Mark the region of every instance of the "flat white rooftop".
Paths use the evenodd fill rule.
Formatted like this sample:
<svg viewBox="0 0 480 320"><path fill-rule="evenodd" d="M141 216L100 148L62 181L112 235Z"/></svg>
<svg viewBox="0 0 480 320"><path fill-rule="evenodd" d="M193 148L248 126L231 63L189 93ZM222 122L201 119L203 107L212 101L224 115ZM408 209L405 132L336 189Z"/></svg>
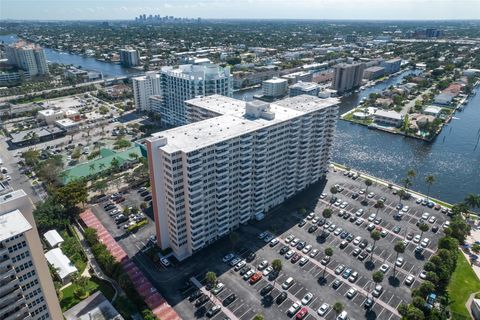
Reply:
<svg viewBox="0 0 480 320"><path fill-rule="evenodd" d="M219 116L160 132L153 134L152 139L163 137L167 139L167 144L161 148L166 152L171 153L178 151L188 152L240 136L244 134L262 129L303 115L312 112L338 104L338 99L331 98L325 99L320 99L312 96L302 95L285 99L269 104L269 111L274 114L274 118L270 120L261 117L257 118L245 117L245 110L247 102L240 100L219 95L206 96L208 97L197 98L186 101L186 103L192 105L218 113ZM260 105L265 102L256 102Z"/></svg>
<svg viewBox="0 0 480 320"><path fill-rule="evenodd" d="M277 78L271 78L273 79L265 80L264 83L273 83L271 84L279 83L283 83L287 82L287 79Z"/></svg>
<svg viewBox="0 0 480 320"><path fill-rule="evenodd" d="M9 238L16 236L16 235L24 233L32 228L32 227L20 211L21 210L14 210L0 215L0 241L3 241Z"/></svg>

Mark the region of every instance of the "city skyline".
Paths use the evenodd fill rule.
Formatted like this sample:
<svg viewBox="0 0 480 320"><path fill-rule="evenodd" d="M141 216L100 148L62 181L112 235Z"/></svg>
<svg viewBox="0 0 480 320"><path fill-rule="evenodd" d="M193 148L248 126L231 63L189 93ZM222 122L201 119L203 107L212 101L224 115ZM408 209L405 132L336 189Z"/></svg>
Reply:
<svg viewBox="0 0 480 320"><path fill-rule="evenodd" d="M450 0L395 0L386 2L377 0L336 1L330 0L303 0L299 1L283 0L205 0L201 1L187 0L165 1L143 1L139 3L131 0L109 1L69 1L59 0L36 1L24 0L17 1L9 0L0 0L0 19L27 20L130 20L141 14L154 14L193 18L199 17L209 19L279 19L370 20L461 20L478 19L478 13L480 9L480 2L473 0L454 1Z"/></svg>

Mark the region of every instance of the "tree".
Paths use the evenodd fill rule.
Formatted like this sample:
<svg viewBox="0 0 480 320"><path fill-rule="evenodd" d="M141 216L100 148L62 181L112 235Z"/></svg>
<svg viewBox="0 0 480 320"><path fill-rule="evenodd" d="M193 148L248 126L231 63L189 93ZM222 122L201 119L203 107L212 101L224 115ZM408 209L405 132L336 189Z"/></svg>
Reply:
<svg viewBox="0 0 480 320"><path fill-rule="evenodd" d="M400 204L402 203L402 199L405 198L406 194L407 194L405 190L404 189L400 189L397 194L399 198L399 202Z"/></svg>
<svg viewBox="0 0 480 320"><path fill-rule="evenodd" d="M217 276L215 272L214 272L211 271L206 273L206 281L209 286L213 288L214 287L216 286L217 282Z"/></svg>
<svg viewBox="0 0 480 320"><path fill-rule="evenodd" d="M407 178L402 179L402 183L403 183L405 189L409 189L407 188L411 187L412 183L411 179L409 177L405 177Z"/></svg>
<svg viewBox="0 0 480 320"><path fill-rule="evenodd" d="M264 320L264 316L260 314L258 314L252 319L255 320Z"/></svg>
<svg viewBox="0 0 480 320"><path fill-rule="evenodd" d="M337 188L334 186L333 185L330 189L330 191L332 195L332 199L334 198L335 194L339 193L338 192Z"/></svg>
<svg viewBox="0 0 480 320"><path fill-rule="evenodd" d="M70 210L74 209L78 204L83 204L87 201L88 197L88 193L87 186L86 182L82 180L73 180L65 185L55 190L54 197L55 201L62 204L66 209Z"/></svg>
<svg viewBox="0 0 480 320"><path fill-rule="evenodd" d="M51 196L43 202L37 204L35 209L33 213L37 226L40 231L48 231L49 229L58 228L64 229L69 223L70 219L68 210L63 206L55 201Z"/></svg>
<svg viewBox="0 0 480 320"><path fill-rule="evenodd" d="M117 172L119 170L120 166L119 160L115 157L114 156L110 163L110 167L112 168L114 172Z"/></svg>
<svg viewBox="0 0 480 320"><path fill-rule="evenodd" d="M479 254L480 252L480 244L476 243L474 243L471 248L471 249L475 254Z"/></svg>
<svg viewBox="0 0 480 320"><path fill-rule="evenodd" d="M325 219L329 219L332 215L332 210L328 208L325 208L322 213L322 215ZM325 228L325 223L324 225L324 230Z"/></svg>
<svg viewBox="0 0 480 320"><path fill-rule="evenodd" d="M105 180L99 180L94 183L93 188L96 191L100 191L103 195L108 188L108 185Z"/></svg>
<svg viewBox="0 0 480 320"><path fill-rule="evenodd" d="M139 157L140 156L136 153L134 152L130 152L128 156L133 159L137 160Z"/></svg>
<svg viewBox="0 0 480 320"><path fill-rule="evenodd" d="M282 261L280 259L276 259L272 261L272 267L274 271L279 272L282 270L283 264L282 266Z"/></svg>
<svg viewBox="0 0 480 320"><path fill-rule="evenodd" d="M89 166L89 169L91 175L95 170L95 163L91 163Z"/></svg>
<svg viewBox="0 0 480 320"><path fill-rule="evenodd" d="M381 271L377 271L372 274L372 279L373 281L376 285L382 282L384 277L384 275Z"/></svg>
<svg viewBox="0 0 480 320"><path fill-rule="evenodd" d="M421 238L423 237L423 233L429 230L429 226L425 223L420 223L418 227L421 232Z"/></svg>
<svg viewBox="0 0 480 320"><path fill-rule="evenodd" d="M371 255L371 261L373 258L373 254L375 249L376 243L377 241L381 239L381 233L377 230L373 230L370 235L373 241L373 247Z"/></svg>
<svg viewBox="0 0 480 320"><path fill-rule="evenodd" d="M325 256L326 256L330 258L331 258L332 255L333 257L334 252L333 248L329 247L328 247L324 249ZM325 264L323 273L325 276L326 269L326 265L328 264Z"/></svg>
<svg viewBox="0 0 480 320"><path fill-rule="evenodd" d="M384 208L385 206L383 201L381 200L377 200L376 205L375 203L375 208L376 206L377 210L376 214L378 214L379 210Z"/></svg>
<svg viewBox="0 0 480 320"><path fill-rule="evenodd" d="M149 309L144 309L142 312L142 316L144 320L157 320L157 318L153 312Z"/></svg>
<svg viewBox="0 0 480 320"><path fill-rule="evenodd" d="M416 172L415 170L411 168L411 170L410 168L407 172L407 177L411 180L413 180L416 176Z"/></svg>
<svg viewBox="0 0 480 320"><path fill-rule="evenodd" d="M25 162L25 164L31 167L35 166L38 163L40 155L40 151L31 149L28 150L22 153L22 157L24 158Z"/></svg>
<svg viewBox="0 0 480 320"><path fill-rule="evenodd" d="M451 236L459 241L460 244L464 244L467 236L470 234L470 226L459 216L452 218L449 228L447 228L451 230Z"/></svg>
<svg viewBox="0 0 480 320"><path fill-rule="evenodd" d="M369 187L373 184L373 181L372 180L367 178L364 182L366 186L366 190L364 196L364 201L366 201L366 199L368 192Z"/></svg>
<svg viewBox="0 0 480 320"><path fill-rule="evenodd" d="M341 302L337 301L333 306L333 310L338 314L339 314L344 310L344 306Z"/></svg>
<svg viewBox="0 0 480 320"><path fill-rule="evenodd" d="M81 157L81 152L80 147L79 149L78 147L74 149L71 155L71 157L72 159L77 160Z"/></svg>
<svg viewBox="0 0 480 320"><path fill-rule="evenodd" d="M232 249L234 249L240 239L240 237L238 233L236 232L231 232L229 235L229 239L232 246Z"/></svg>
<svg viewBox="0 0 480 320"><path fill-rule="evenodd" d="M480 208L480 195L476 195L472 193L470 193L465 199L465 204L469 206L471 209Z"/></svg>
<svg viewBox="0 0 480 320"><path fill-rule="evenodd" d="M431 186L434 184L436 179L434 175L427 175L425 179L425 183L426 183L428 187L427 192L427 200L429 199L430 191Z"/></svg>
<svg viewBox="0 0 480 320"><path fill-rule="evenodd" d="M394 246L394 250L396 253L396 258L397 260L400 253L404 253L406 247L403 241L398 241ZM393 273L395 278L396 274L396 262L394 265L394 271Z"/></svg>

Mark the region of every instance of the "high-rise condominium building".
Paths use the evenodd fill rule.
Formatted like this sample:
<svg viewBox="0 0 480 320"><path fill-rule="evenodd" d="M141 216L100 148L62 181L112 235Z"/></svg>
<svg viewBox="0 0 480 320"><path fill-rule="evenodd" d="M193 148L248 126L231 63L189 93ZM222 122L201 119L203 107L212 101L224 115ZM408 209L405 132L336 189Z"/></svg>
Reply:
<svg viewBox="0 0 480 320"><path fill-rule="evenodd" d="M207 96L217 94L231 97L233 92L232 81L230 73L230 68L223 68L209 62L195 64L181 65L177 68L169 67L162 68L160 73L161 83L160 95L151 97L150 102L152 111L159 114L162 124L169 126L177 126L187 124L184 101L200 96Z"/></svg>
<svg viewBox="0 0 480 320"><path fill-rule="evenodd" d="M263 95L267 97L278 98L278 97L282 97L286 95L288 91L288 79L274 78L272 79L266 80L262 82L262 87Z"/></svg>
<svg viewBox="0 0 480 320"><path fill-rule="evenodd" d="M120 57L120 64L126 67L132 67L140 65L140 58L139 53L138 51L134 49L129 48L127 49L121 49L119 53Z"/></svg>
<svg viewBox="0 0 480 320"><path fill-rule="evenodd" d="M32 44L28 44L23 41L19 41L6 47L6 54L9 64L14 65L28 72L30 76L34 76L45 75L49 73L46 59L45 54L43 49L37 45Z"/></svg>
<svg viewBox="0 0 480 320"><path fill-rule="evenodd" d="M365 63L354 63L352 64L342 63L335 66L335 71L334 78L332 84L334 89L340 94L353 89L360 86L362 80L365 67Z"/></svg>
<svg viewBox="0 0 480 320"><path fill-rule="evenodd" d="M182 260L254 217L259 218L267 211L325 176L330 157L337 115L337 99L324 99L303 95L278 101L271 104L259 101L247 102L223 96L215 95L186 101L187 125L160 132L147 139L147 146L158 244L163 248L171 247L177 259Z"/></svg>
<svg viewBox="0 0 480 320"><path fill-rule="evenodd" d="M42 247L32 214L32 204L23 190L18 190L0 196L0 319L9 320L24 320L63 319L63 317L55 291L50 273L44 256Z"/></svg>
<svg viewBox="0 0 480 320"><path fill-rule="evenodd" d="M148 112L152 111L149 101L149 96L160 94L160 75L153 71L147 72L144 76L136 77L132 79L134 98L136 109L141 111Z"/></svg>

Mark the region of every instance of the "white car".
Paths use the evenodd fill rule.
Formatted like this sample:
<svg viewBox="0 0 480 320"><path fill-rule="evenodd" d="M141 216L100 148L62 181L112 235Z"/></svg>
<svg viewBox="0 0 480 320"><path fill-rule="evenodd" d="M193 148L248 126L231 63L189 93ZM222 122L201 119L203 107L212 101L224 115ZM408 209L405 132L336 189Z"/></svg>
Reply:
<svg viewBox="0 0 480 320"><path fill-rule="evenodd" d="M289 243L294 239L294 235L290 235L284 239L285 243Z"/></svg>
<svg viewBox="0 0 480 320"><path fill-rule="evenodd" d="M450 225L450 221L444 221L446 222L442 225L443 229L448 228Z"/></svg>
<svg viewBox="0 0 480 320"><path fill-rule="evenodd" d="M291 307L288 309L287 313L292 316L296 313L297 313L301 306L301 302L300 301L296 301L298 302L293 303Z"/></svg>
<svg viewBox="0 0 480 320"><path fill-rule="evenodd" d="M348 202L345 201L341 203L343 204L340 205L340 208L344 209L345 208L348 206Z"/></svg>
<svg viewBox="0 0 480 320"><path fill-rule="evenodd" d="M236 270L234 271L237 271L241 269L246 265L246 261L244 260L243 260L238 263L237 264L234 269Z"/></svg>
<svg viewBox="0 0 480 320"><path fill-rule="evenodd" d="M420 279L426 279L427 275L427 272L424 270L423 269L419 275Z"/></svg>
<svg viewBox="0 0 480 320"><path fill-rule="evenodd" d="M413 237L413 242L415 243L419 243L421 239L421 236L419 235L415 235L414 239Z"/></svg>
<svg viewBox="0 0 480 320"><path fill-rule="evenodd" d="M369 198L373 198L375 195L375 193L371 192L366 196Z"/></svg>
<svg viewBox="0 0 480 320"><path fill-rule="evenodd" d="M294 247L295 246L297 245L300 240L299 238L296 238L292 240L290 244L290 245Z"/></svg>
<svg viewBox="0 0 480 320"><path fill-rule="evenodd" d="M315 213L311 212L313 213L311 213L307 216L307 220L312 220L315 215Z"/></svg>
<svg viewBox="0 0 480 320"><path fill-rule="evenodd" d="M320 197L322 199L326 198L327 196L327 194L326 193L322 193Z"/></svg>
<svg viewBox="0 0 480 320"><path fill-rule="evenodd" d="M305 294L301 301L301 302L303 305L307 305L311 302L313 298L313 294L309 292L306 294Z"/></svg>
<svg viewBox="0 0 480 320"><path fill-rule="evenodd" d="M223 283L219 282L212 291L213 294L216 295L222 291L225 287L225 285Z"/></svg>
<svg viewBox="0 0 480 320"><path fill-rule="evenodd" d="M168 259L166 258L161 258L160 261L165 267L169 267L170 265L170 263Z"/></svg>
<svg viewBox="0 0 480 320"><path fill-rule="evenodd" d="M336 319L337 320L346 320L350 319L348 317L348 315L346 311L342 311L338 316Z"/></svg>
<svg viewBox="0 0 480 320"><path fill-rule="evenodd" d="M409 206L403 206L403 209L402 207L401 211L406 213L407 212L409 211Z"/></svg>
<svg viewBox="0 0 480 320"><path fill-rule="evenodd" d="M260 262L258 266L258 270L260 270L260 271L268 267L269 264L267 260L264 260Z"/></svg>
<svg viewBox="0 0 480 320"><path fill-rule="evenodd" d="M362 238L361 236L357 236L353 241L353 244L356 245L357 245L361 242Z"/></svg>
<svg viewBox="0 0 480 320"><path fill-rule="evenodd" d="M358 218L359 217L363 215L364 211L363 209L358 209L355 214Z"/></svg>
<svg viewBox="0 0 480 320"><path fill-rule="evenodd" d="M266 276L268 275L273 271L273 267L272 266L268 266L265 270L263 270L262 274L264 275L262 276Z"/></svg>
<svg viewBox="0 0 480 320"><path fill-rule="evenodd" d="M428 220L428 222L433 224L434 222L435 224L436 218L435 216L431 216Z"/></svg>
<svg viewBox="0 0 480 320"><path fill-rule="evenodd" d="M308 245L304 248L303 248L302 252L306 254L312 249L312 245Z"/></svg>
<svg viewBox="0 0 480 320"><path fill-rule="evenodd" d="M315 217L312 221L312 224L317 224L320 218L319 217Z"/></svg>
<svg viewBox="0 0 480 320"><path fill-rule="evenodd" d="M269 233L265 231L265 232L260 233L258 236L259 239L261 239L265 238L268 234Z"/></svg>
<svg viewBox="0 0 480 320"><path fill-rule="evenodd" d="M285 255L285 257L287 260L291 258L294 254L295 252L293 250L289 250Z"/></svg>
<svg viewBox="0 0 480 320"><path fill-rule="evenodd" d="M387 264L382 264L379 270L384 273L385 273L389 270L390 266Z"/></svg>
<svg viewBox="0 0 480 320"><path fill-rule="evenodd" d="M346 294L347 298L352 299L356 296L358 291L354 288L350 288L347 292Z"/></svg>
<svg viewBox="0 0 480 320"><path fill-rule="evenodd" d="M343 230L343 229L339 227L336 229L335 228L334 235L337 236L344 231Z"/></svg>
<svg viewBox="0 0 480 320"><path fill-rule="evenodd" d="M309 256L313 258L314 257L318 254L318 249L314 249L310 252Z"/></svg>
<svg viewBox="0 0 480 320"><path fill-rule="evenodd" d="M232 267L239 263L241 260L241 258L234 258L234 259L230 261L230 266L232 266Z"/></svg>
<svg viewBox="0 0 480 320"><path fill-rule="evenodd" d="M407 286L409 286L413 284L414 280L414 279L413 275L408 275L405 279L405 281L404 281Z"/></svg>
<svg viewBox="0 0 480 320"><path fill-rule="evenodd" d="M359 226L363 224L364 220L363 218L357 218L357 220L355 222L356 225Z"/></svg>
<svg viewBox="0 0 480 320"><path fill-rule="evenodd" d="M326 303L323 303L319 308L317 311L317 313L321 316L327 315L326 314L329 310L330 309L330 305Z"/></svg>
<svg viewBox="0 0 480 320"><path fill-rule="evenodd" d="M395 263L397 267L402 267L402 266L404 263L404 259L403 257L399 257L397 258Z"/></svg>
<svg viewBox="0 0 480 320"><path fill-rule="evenodd" d="M429 245L430 241L428 238L424 238L421 242L420 245L425 248Z"/></svg>
<svg viewBox="0 0 480 320"><path fill-rule="evenodd" d="M423 213L421 218L424 220L427 220L429 218L430 214L427 212L425 212Z"/></svg>
<svg viewBox="0 0 480 320"><path fill-rule="evenodd" d="M279 242L279 240L275 238L271 240L270 243L270 247L272 247L276 246Z"/></svg>
<svg viewBox="0 0 480 320"><path fill-rule="evenodd" d="M244 281L245 280L251 279L250 278L255 272L255 270L249 270L243 277Z"/></svg>
<svg viewBox="0 0 480 320"><path fill-rule="evenodd" d="M368 221L373 222L376 218L376 214L375 213L371 214L368 218Z"/></svg>

